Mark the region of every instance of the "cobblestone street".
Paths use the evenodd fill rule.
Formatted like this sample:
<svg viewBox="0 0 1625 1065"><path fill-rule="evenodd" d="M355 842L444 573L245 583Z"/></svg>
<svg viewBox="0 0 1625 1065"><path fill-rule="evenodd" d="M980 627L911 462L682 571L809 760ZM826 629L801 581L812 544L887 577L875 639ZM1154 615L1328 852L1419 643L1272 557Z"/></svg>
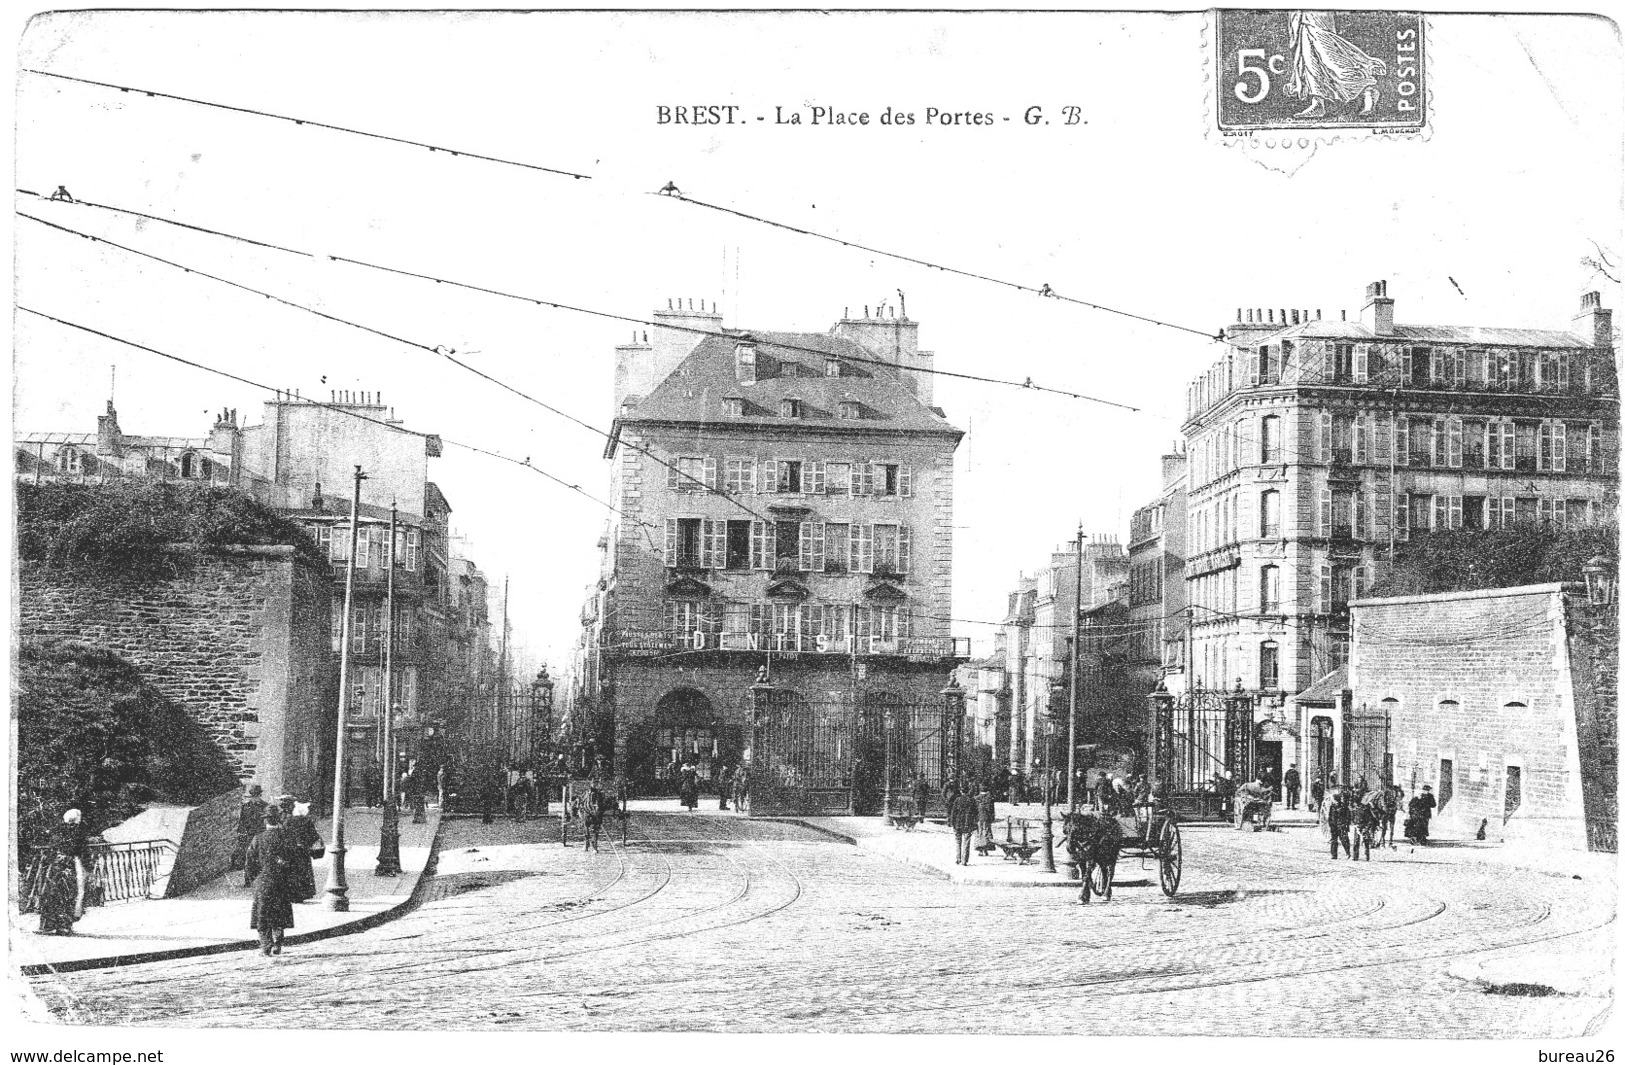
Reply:
<svg viewBox="0 0 1625 1065"><path fill-rule="evenodd" d="M625 846L612 834L598 854L557 844L557 822L445 825L438 873L421 908L375 930L302 946L271 960L248 952L36 978L32 989L60 1021L92 1025L469 1029L917 1032L1472 1037L1579 1035L1602 1021L1612 997L1600 962L1594 994L1535 997L1489 993L1445 974L1452 961L1494 950L1592 959L1612 956L1613 885L1451 862L1450 848L1387 851L1370 863L1329 862L1312 829L1259 835L1198 827L1185 832L1185 879L1177 899L1167 900L1135 859L1122 861L1113 902L1082 907L1068 889L961 887L800 827L707 813L637 812Z"/></svg>

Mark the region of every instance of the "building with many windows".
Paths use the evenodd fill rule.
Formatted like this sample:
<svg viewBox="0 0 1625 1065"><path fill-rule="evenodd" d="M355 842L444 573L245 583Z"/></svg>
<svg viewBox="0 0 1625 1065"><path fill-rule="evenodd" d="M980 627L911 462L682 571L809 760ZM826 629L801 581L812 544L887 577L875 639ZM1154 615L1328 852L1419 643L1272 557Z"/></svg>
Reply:
<svg viewBox="0 0 1625 1065"><path fill-rule="evenodd" d="M1155 500L1136 510L1131 520L1128 571L1128 658L1130 669L1141 692L1148 692L1162 682L1172 691L1183 686L1186 648L1186 603L1184 574L1186 533L1186 459L1182 451L1161 456L1162 488Z"/></svg>
<svg viewBox="0 0 1625 1065"><path fill-rule="evenodd" d="M578 669L591 668L594 686L571 680L573 726L585 743L645 792L667 790L685 759L707 780L750 758L754 808L874 810L887 793L922 778L934 796L952 776L963 716L944 725L942 692L969 645L950 636L953 454L962 435L931 402L930 354L917 350L917 323L892 315L841 319L828 334L728 331L703 308L658 311L654 341L617 348L616 419L608 448L616 513L602 545L602 573L587 610Z"/></svg>
<svg viewBox="0 0 1625 1065"><path fill-rule="evenodd" d="M455 609L447 539L450 504L429 477L428 460L442 454L439 436L407 429L375 392L333 392L326 404L283 392L266 402L260 424L239 425L236 410L220 411L208 436L193 438L125 435L111 400L94 433L22 433L13 441L18 479L87 483L132 478L243 490L300 524L330 559L331 650L340 651L345 571L351 548L350 513L355 465L363 467L350 637L349 752L352 792L383 779L381 731L386 657L394 667L391 698L398 711L402 753L438 757L447 740L446 721L467 717L480 696L469 664L479 657L469 644L489 644L482 608L477 617ZM394 561L394 651L387 655L389 574ZM397 525L392 544L389 532L392 505Z"/></svg>
<svg viewBox="0 0 1625 1065"><path fill-rule="evenodd" d="M1427 530L1502 527L1516 523L1563 524L1611 519L1617 501L1618 399L1611 317L1595 293L1587 294L1570 330L1399 324L1386 282L1375 282L1356 321L1293 310L1244 310L1226 331L1230 350L1187 389L1188 549L1184 578L1192 610L1190 668L1193 687L1258 692L1260 705L1292 733L1284 759L1304 764L1302 722L1276 712L1284 700L1346 664L1350 608L1402 542Z"/></svg>

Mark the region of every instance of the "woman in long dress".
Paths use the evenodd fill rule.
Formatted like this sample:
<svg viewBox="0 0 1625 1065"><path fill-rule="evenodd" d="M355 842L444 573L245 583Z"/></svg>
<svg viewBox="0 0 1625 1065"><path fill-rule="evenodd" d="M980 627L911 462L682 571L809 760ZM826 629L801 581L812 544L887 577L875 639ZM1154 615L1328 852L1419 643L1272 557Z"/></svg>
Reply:
<svg viewBox="0 0 1625 1065"><path fill-rule="evenodd" d="M266 828L250 842L245 861L245 872L252 880L254 893L249 926L258 932L262 955L280 954L285 930L294 926L292 901L296 883L298 855L282 822L280 807L270 807L265 814Z"/></svg>
<svg viewBox="0 0 1625 1065"><path fill-rule="evenodd" d="M90 863L87 834L82 824L81 812L76 808L64 812L62 824L58 825L53 835L52 850L47 863L39 904L40 923L38 934L73 935L73 924L83 915Z"/></svg>
<svg viewBox="0 0 1625 1065"><path fill-rule="evenodd" d="M1294 11L1289 13L1291 75L1285 90L1287 96L1308 100L1310 104L1294 118L1316 118L1324 116L1327 100L1340 105L1361 99L1360 115L1370 114L1377 99L1377 76L1387 75L1387 67L1383 60L1370 56L1336 32L1335 13L1327 11Z"/></svg>
<svg viewBox="0 0 1625 1065"><path fill-rule="evenodd" d="M294 853L295 882L292 896L294 901L303 902L315 898L316 892L313 865L313 860L325 852L324 845L310 813L310 803L291 804L291 816L287 817L284 829Z"/></svg>
<svg viewBox="0 0 1625 1065"><path fill-rule="evenodd" d="M696 809L698 805L699 786L697 770L691 762L685 761L679 770L679 788L681 805L692 811Z"/></svg>

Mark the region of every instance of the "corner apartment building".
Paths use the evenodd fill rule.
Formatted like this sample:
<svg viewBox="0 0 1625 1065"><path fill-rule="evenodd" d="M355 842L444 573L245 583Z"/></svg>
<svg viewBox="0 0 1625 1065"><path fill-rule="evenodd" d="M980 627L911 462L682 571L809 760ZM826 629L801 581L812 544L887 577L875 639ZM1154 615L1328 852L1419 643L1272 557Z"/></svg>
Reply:
<svg viewBox="0 0 1625 1065"><path fill-rule="evenodd" d="M1364 593L1397 544L1425 530L1610 520L1617 500L1618 396L1610 312L1589 292L1569 329L1400 324L1385 281L1370 284L1358 319L1323 318L1319 311L1246 309L1225 332L1231 349L1187 387L1186 447L1189 461L1187 590L1192 610L1190 669L1193 688L1230 689L1239 684L1274 704L1345 664L1349 650L1349 604Z"/></svg>
<svg viewBox="0 0 1625 1065"><path fill-rule="evenodd" d="M616 421L604 456L613 461L612 496L618 511L603 541L600 581L583 613L584 647L577 668L592 671L595 686L572 680L572 725L599 754L613 750L614 768L644 792L669 790L676 766L692 759L705 779L746 759L752 764L752 808L875 812L886 790L923 777L935 796L951 777L963 714L947 722L942 691L969 644L950 635L954 451L962 435L932 403L931 354L917 349L918 323L896 316L843 317L827 334L731 330L703 304L657 311L654 337L617 348Z"/></svg>

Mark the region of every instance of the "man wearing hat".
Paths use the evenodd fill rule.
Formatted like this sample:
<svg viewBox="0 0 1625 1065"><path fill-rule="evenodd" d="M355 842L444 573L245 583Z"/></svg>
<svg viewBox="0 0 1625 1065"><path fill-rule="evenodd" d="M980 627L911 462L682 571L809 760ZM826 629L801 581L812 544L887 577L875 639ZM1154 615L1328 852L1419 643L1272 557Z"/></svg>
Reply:
<svg viewBox="0 0 1625 1065"><path fill-rule="evenodd" d="M267 804L264 800L262 785L253 784L248 787L246 795L240 806L238 823L236 829L236 840L232 856L231 870L240 870L244 869L248 843L264 829L263 819Z"/></svg>
<svg viewBox="0 0 1625 1065"><path fill-rule="evenodd" d="M1425 843L1429 841L1429 831L1431 818L1437 806L1436 801L1431 784L1424 784L1420 795L1412 801L1417 808L1418 822L1418 837L1420 842Z"/></svg>

